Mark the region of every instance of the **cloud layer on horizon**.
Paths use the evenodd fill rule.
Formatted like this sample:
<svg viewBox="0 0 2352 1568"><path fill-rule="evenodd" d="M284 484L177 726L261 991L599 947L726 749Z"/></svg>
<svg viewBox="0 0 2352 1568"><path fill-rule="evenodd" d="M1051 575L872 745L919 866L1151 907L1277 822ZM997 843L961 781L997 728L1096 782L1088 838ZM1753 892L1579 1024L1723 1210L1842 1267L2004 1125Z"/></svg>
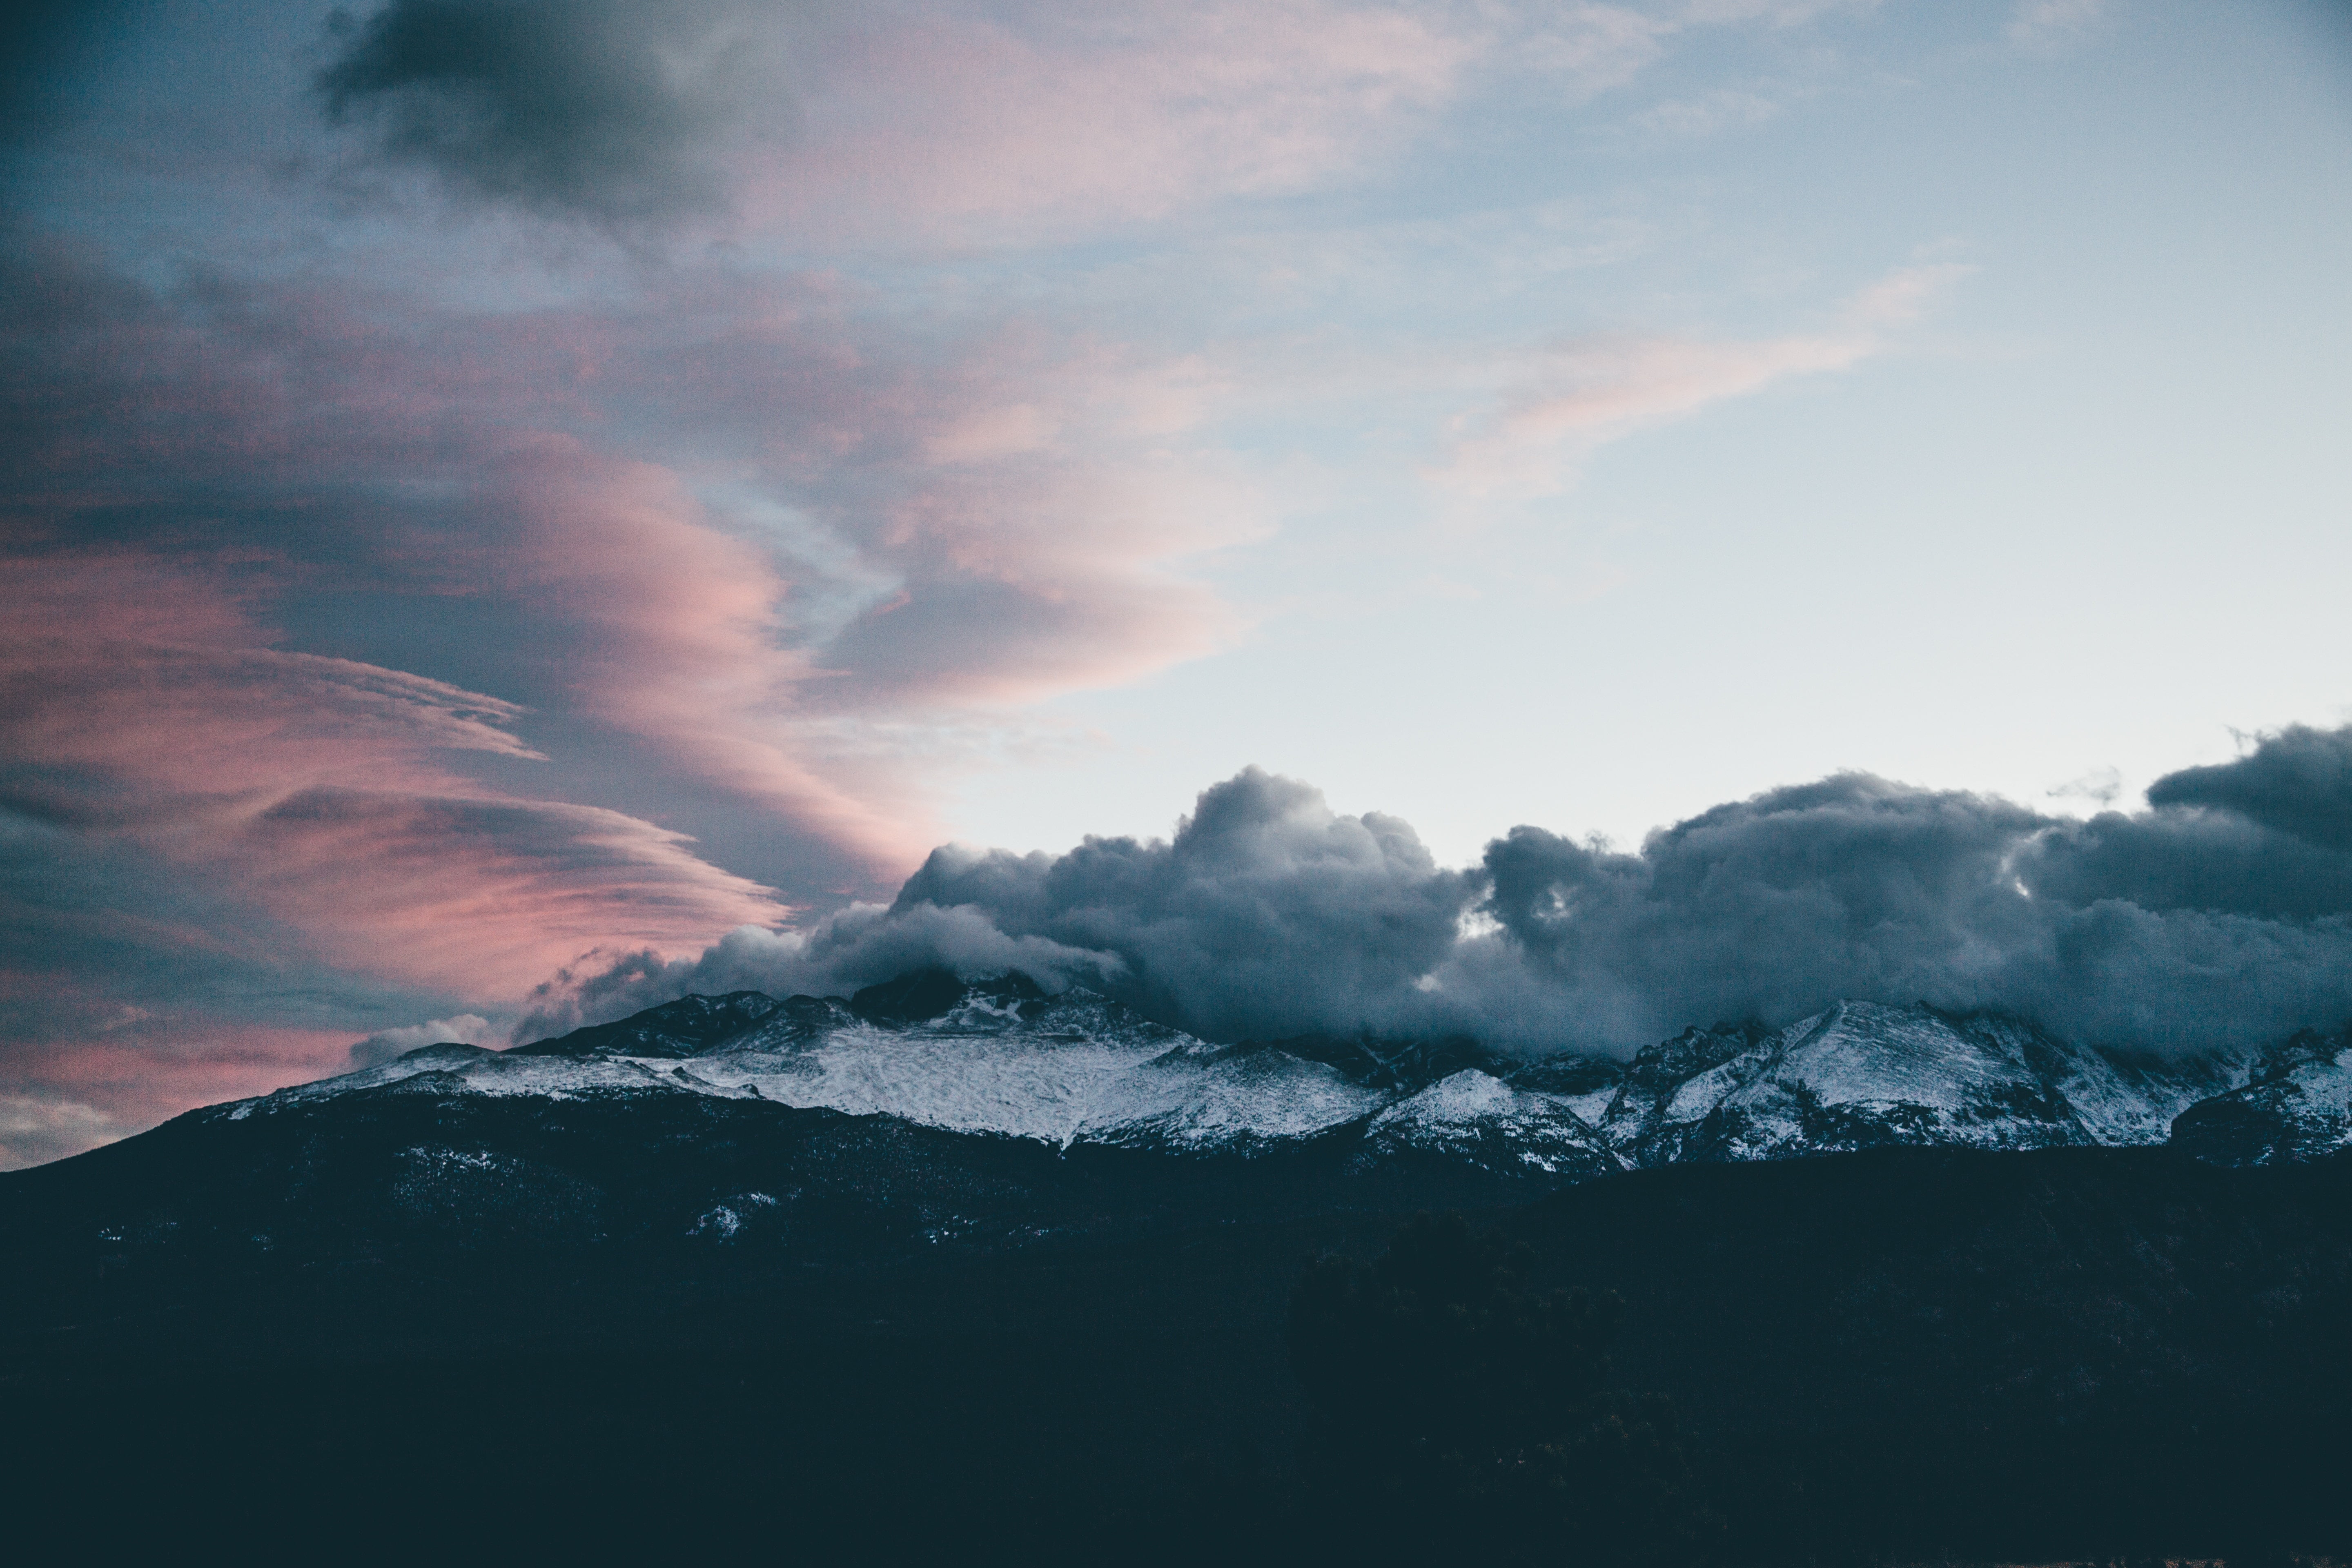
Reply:
<svg viewBox="0 0 2352 1568"><path fill-rule="evenodd" d="M1850 773L1727 804L1654 833L1633 853L1523 826L1490 844L1477 868L1438 868L1406 824L1382 816L1339 816L1310 786L1251 770L1205 792L1169 841L1094 837L1062 856L940 848L888 905L849 909L803 932L739 931L691 961L642 954L543 986L517 1039L614 1016L692 991L844 992L928 963L971 974L1018 966L1054 984L1086 983L1213 1040L1313 1033L1469 1034L1507 1050L1629 1053L1690 1025L1753 1019L1781 1026L1843 997L2010 1013L2082 1041L2167 1054L2265 1045L2296 1029L2352 1023L2352 726L2266 735L2238 762L2168 775L2146 811L2056 818L1988 795L1927 791Z"/></svg>

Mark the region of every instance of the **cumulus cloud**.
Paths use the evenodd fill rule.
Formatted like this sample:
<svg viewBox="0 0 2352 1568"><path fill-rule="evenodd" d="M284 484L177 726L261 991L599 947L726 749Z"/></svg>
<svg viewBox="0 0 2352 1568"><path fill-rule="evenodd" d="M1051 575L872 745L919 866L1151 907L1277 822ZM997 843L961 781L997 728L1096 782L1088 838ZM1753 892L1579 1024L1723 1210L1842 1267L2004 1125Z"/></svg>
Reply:
<svg viewBox="0 0 2352 1568"><path fill-rule="evenodd" d="M562 970L531 992L529 1009L511 1035L517 1044L549 1037L586 1024L616 1018L679 996L756 990L773 995L846 994L914 970L940 965L968 976L1021 970L1056 990L1072 984L1115 987L1125 965L1116 953L1075 948L1031 934L1010 935L982 910L929 906L901 913L886 905L857 902L824 916L803 931L740 927L692 959L669 960L651 948Z"/></svg>
<svg viewBox="0 0 2352 1568"><path fill-rule="evenodd" d="M2352 850L2352 726L2329 731L2297 725L2262 739L2250 753L2231 763L2187 769L2164 777L2147 791L2151 805L2212 808L2238 815L2270 830L2339 851Z"/></svg>
<svg viewBox="0 0 2352 1568"><path fill-rule="evenodd" d="M343 39L340 54L319 76L316 88L331 120L369 126L383 156L424 165L466 194L559 214L627 222L721 210L726 192L713 157L715 137L756 104L771 128L791 117L790 104L775 86L772 30L761 25L761 8L704 0L394 0L361 23L338 11L333 25Z"/></svg>
<svg viewBox="0 0 2352 1568"><path fill-rule="evenodd" d="M1092 838L1061 857L948 847L935 851L889 905L850 910L805 937L740 932L688 964L627 963L549 993L529 1031L573 1016L543 1005L569 1002L582 1017L607 1017L709 984L837 992L930 963L973 973L1017 966L1055 984L1081 979L1213 1038L1421 1025L1435 1014L1415 984L1454 946L1460 915L1478 889L1475 877L1438 868L1408 824L1381 814L1337 815L1312 787L1253 768L1204 792L1171 839Z"/></svg>
<svg viewBox="0 0 2352 1568"><path fill-rule="evenodd" d="M1532 975L1561 994L1563 1012L1621 1049L1686 1023L1752 1016L1784 1022L1837 995L2006 1009L2079 1038L2164 1050L2256 1043L2352 1017L2352 855L2325 840L2280 830L2263 817L2324 826L2352 799L2346 775L2326 769L2352 732L2296 731L2267 738L2236 763L2172 774L2149 790L2150 810L2057 820L1990 797L1916 790L1853 774L1725 805L1654 835L1636 855L1609 854L1523 827L1488 848L1488 905Z"/></svg>
<svg viewBox="0 0 2352 1568"><path fill-rule="evenodd" d="M394 1059L409 1051L443 1043L482 1044L488 1039L491 1026L488 1020L477 1015L462 1014L451 1017L382 1031L353 1043L349 1049L350 1066L354 1069L371 1068Z"/></svg>
<svg viewBox="0 0 2352 1568"><path fill-rule="evenodd" d="M1018 942L1051 942L1041 978L1083 978L1206 1037L1226 1039L1319 1030L1474 1034L1505 1049L1633 1051L1692 1024L1753 1019L1783 1025L1843 997L2010 1012L2080 1040L2165 1052L2252 1045L2352 1019L2352 784L2350 729L2269 735L2235 763L2159 780L2147 811L2061 819L1994 797L1843 774L1725 805L1659 831L1630 853L1524 826L1494 841L1471 871L1437 868L1406 824L1378 815L1339 816L1307 785L1252 770L1207 791L1171 840L1092 839L1063 856L940 848L886 909L862 908L838 933L741 933L689 963L638 962L548 990L582 1017L612 1016L722 978L730 986L843 989L923 962L976 972L1023 965Z"/></svg>
<svg viewBox="0 0 2352 1568"><path fill-rule="evenodd" d="M1840 995L1921 996L1975 964L1993 963L2021 939L2027 900L1999 875L2006 856L2041 824L2031 812L1986 798L1917 791L1852 774L1721 806L1653 835L1638 853L1620 853L1523 826L1489 846L1484 860L1490 886L1484 908L1526 960L1528 979L1558 994L1566 1016L1619 1047L1669 1033L1683 1023L1784 1016Z"/></svg>
<svg viewBox="0 0 2352 1568"><path fill-rule="evenodd" d="M1521 827L1487 849L1488 902L1519 963L1475 977L1482 985L1528 984L1557 999L1557 1026L1622 1050L1690 1023L1756 1017L1783 1023L1841 995L2018 1012L2075 1037L2157 1049L2255 1043L2352 1014L2352 861L2276 843L2247 819L2165 808L2068 823L1988 796L1917 790L1862 775L1845 775L1719 807L1653 836L1636 854L1617 854Z"/></svg>
<svg viewBox="0 0 2352 1568"><path fill-rule="evenodd" d="M1474 885L1462 875L1439 868L1407 823L1375 812L1354 817L1333 813L1315 788L1253 768L1206 791L1168 842L1093 837L1061 858L941 848L900 889L893 912L966 906L984 911L1003 929L1118 953L1126 965L1121 989L1151 1011L1178 1015L1212 1037L1349 1026L1361 1020L1363 1000L1396 997L1447 952Z"/></svg>

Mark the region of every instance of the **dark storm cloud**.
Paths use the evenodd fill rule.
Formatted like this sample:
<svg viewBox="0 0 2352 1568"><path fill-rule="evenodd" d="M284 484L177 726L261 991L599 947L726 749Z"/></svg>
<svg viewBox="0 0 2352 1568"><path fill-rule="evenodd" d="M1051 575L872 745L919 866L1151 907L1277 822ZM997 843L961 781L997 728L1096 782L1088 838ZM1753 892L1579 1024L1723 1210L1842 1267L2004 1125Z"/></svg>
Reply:
<svg viewBox="0 0 2352 1568"><path fill-rule="evenodd" d="M1506 1048L1633 1050L1696 1022L1795 1020L1841 997L2008 1011L2078 1039L2168 1051L2254 1045L2352 1019L2352 858L2341 846L2349 730L2296 730L2268 737L2237 763L2168 775L2151 791L2151 809L2074 821L1989 797L1845 774L1724 805L1654 834L1633 853L1523 826L1492 843L1474 871L1438 869L1406 824L1376 815L1336 816L1310 787L1253 770L1209 790L1169 842L1094 838L1062 856L939 849L887 909L863 905L803 935L744 931L686 963L639 958L542 996L544 1023L621 1014L690 989L845 989L926 962L974 972L1022 964L1013 944L1037 944L1033 972L1057 983L1081 978L1212 1039L1361 1027L1393 1034L1465 1030Z"/></svg>
<svg viewBox="0 0 2352 1568"><path fill-rule="evenodd" d="M1126 966L1120 987L1149 1010L1179 1016L1211 1037L1353 1026L1367 999L1393 997L1445 957L1476 883L1464 874L1439 869L1407 823L1376 813L1338 816L1311 786L1252 769L1206 791L1170 842L1092 838L1059 858L939 849L903 888L891 910L901 916L926 906L978 908L1005 931L1118 954Z"/></svg>
<svg viewBox="0 0 2352 1568"><path fill-rule="evenodd" d="M2154 911L2201 910L2263 917L2315 918L2352 910L2352 727L2328 731L2297 726L2262 739L2249 753L2229 763L2182 770L2158 780L2147 793L2153 810L2138 814L2106 813L2054 829L2033 844L2021 861L2021 872L2038 892L2077 905L2115 898Z"/></svg>
<svg viewBox="0 0 2352 1568"><path fill-rule="evenodd" d="M2276 831L2233 811L2160 809L2144 814L2106 813L2053 830L2021 855L2017 870L2039 894L2068 903L2085 904L2103 899L2119 899L2151 910L2204 910L2264 917L2320 917L2352 910L2352 854Z"/></svg>
<svg viewBox="0 0 2352 1568"><path fill-rule="evenodd" d="M2072 823L1985 796L1925 791L1850 774L1721 806L1651 837L1638 854L1615 854L1523 827L1488 847L1486 905L1538 981L1559 988L1566 1017L1622 1048L1692 1023L1754 1017L1784 1024L1839 996L2011 1011L2078 1037L2156 1048L2253 1043L2352 1015L2352 867L2336 851L2277 836L2238 812L2171 806ZM2259 771L2270 762L2259 752L2238 765Z"/></svg>
<svg viewBox="0 0 2352 1568"><path fill-rule="evenodd" d="M611 1017L690 991L845 992L925 964L942 963L967 973L1021 967L1054 984L1081 980L1213 1039L1351 1028L1374 1017L1386 1024L1425 1023L1433 1013L1412 983L1442 962L1455 942L1460 913L1478 891L1475 875L1438 868L1408 825L1373 812L1352 817L1332 813L1318 790L1253 768L1204 792L1170 841L1093 837L1061 857L948 847L935 851L888 907L853 906L802 934L740 931L697 960L667 964L640 953L576 984L546 988L519 1038L583 1019Z"/></svg>
<svg viewBox="0 0 2352 1568"><path fill-rule="evenodd" d="M1863 775L1844 775L1720 806L1651 836L1639 853L1619 853L1523 826L1488 846L1484 861L1491 889L1483 909L1527 956L1537 978L1565 988L1592 1026L1615 1038L1639 1040L1685 1023L1761 1016L1785 1019L1842 994L1962 1002L1952 983L2031 941L2032 905L2001 873L2006 859L2042 820L2025 809L1972 795L1925 793Z"/></svg>
<svg viewBox="0 0 2352 1568"><path fill-rule="evenodd" d="M716 134L751 105L758 44L742 8L713 0L394 0L361 24L340 18L348 41L316 82L331 119L370 125L384 155L429 166L460 191L543 211L622 223L719 210L726 202L712 143ZM780 98L761 106L772 121L789 112Z"/></svg>
<svg viewBox="0 0 2352 1568"><path fill-rule="evenodd" d="M2252 753L2230 763L2188 769L2167 776L2149 788L2148 799L2154 806L2205 806L2231 811L2268 828L2339 850L2352 850L2352 725L2328 732L2296 725L2263 740Z"/></svg>

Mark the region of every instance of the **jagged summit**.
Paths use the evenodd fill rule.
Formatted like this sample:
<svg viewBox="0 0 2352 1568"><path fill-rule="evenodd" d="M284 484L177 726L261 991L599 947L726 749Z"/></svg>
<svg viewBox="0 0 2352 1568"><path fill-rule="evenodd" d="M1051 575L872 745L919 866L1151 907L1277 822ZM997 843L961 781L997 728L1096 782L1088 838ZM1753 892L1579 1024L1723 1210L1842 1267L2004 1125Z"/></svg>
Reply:
<svg viewBox="0 0 2352 1568"><path fill-rule="evenodd" d="M1603 1121L1603 1134L1637 1163L1769 1158L1907 1143L2015 1149L2105 1142L2073 1104L2061 1085L2099 1068L2030 1027L2003 1020L1951 1016L1926 1008L1843 1001L1824 1012L1769 1036L1752 1026L1735 1030L1692 1031L1637 1060L1624 1090Z"/></svg>

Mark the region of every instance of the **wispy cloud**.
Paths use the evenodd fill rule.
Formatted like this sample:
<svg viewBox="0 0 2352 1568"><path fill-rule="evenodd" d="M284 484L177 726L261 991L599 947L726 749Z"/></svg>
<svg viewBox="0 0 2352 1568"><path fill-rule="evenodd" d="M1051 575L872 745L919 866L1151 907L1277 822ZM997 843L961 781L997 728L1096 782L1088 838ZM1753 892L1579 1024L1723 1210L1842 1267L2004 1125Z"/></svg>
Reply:
<svg viewBox="0 0 2352 1568"><path fill-rule="evenodd" d="M374 162L426 170L461 197L646 237L701 218L730 231L835 241L1069 236L1165 217L1208 203L1278 195L1357 177L1430 128L1485 72L1542 73L1576 97L1626 84L1685 38L1732 27L1792 28L1828 13L1869 8L1848 0L1691 0L1691 4L1569 5L1276 0L1254 5L835 8L756 0L392 0L360 21L339 23L331 58L313 84L319 107ZM1725 117L1733 106L1689 101L1678 112Z"/></svg>
<svg viewBox="0 0 2352 1568"><path fill-rule="evenodd" d="M1542 350L1515 369L1516 384L1484 408L1459 416L1452 422L1446 456L1428 471L1432 480L1447 489L1478 500L1529 499L1559 493L1571 483L1580 462L1597 447L1630 434L1685 417L1719 402L1754 394L1790 378L1846 370L1888 349L1895 331L1917 319L1934 298L1970 268L1953 263L1901 268L1853 297L1829 331L1755 341L1630 336L1583 338Z"/></svg>
<svg viewBox="0 0 2352 1568"><path fill-rule="evenodd" d="M135 554L42 556L6 563L5 704L0 704L0 785L14 809L61 828L132 844L305 933L305 944L330 962L421 984L462 987L509 985L597 942L687 939L713 926L782 913L761 889L696 858L680 836L618 813L486 791L442 761L450 750L538 761L504 726L520 716L513 704L391 669L258 647L264 637L212 584Z"/></svg>
<svg viewBox="0 0 2352 1568"><path fill-rule="evenodd" d="M2094 30L2104 22L2110 9L2109 0L2017 0L2004 29L2010 42L2025 49L2045 50L2062 47Z"/></svg>

